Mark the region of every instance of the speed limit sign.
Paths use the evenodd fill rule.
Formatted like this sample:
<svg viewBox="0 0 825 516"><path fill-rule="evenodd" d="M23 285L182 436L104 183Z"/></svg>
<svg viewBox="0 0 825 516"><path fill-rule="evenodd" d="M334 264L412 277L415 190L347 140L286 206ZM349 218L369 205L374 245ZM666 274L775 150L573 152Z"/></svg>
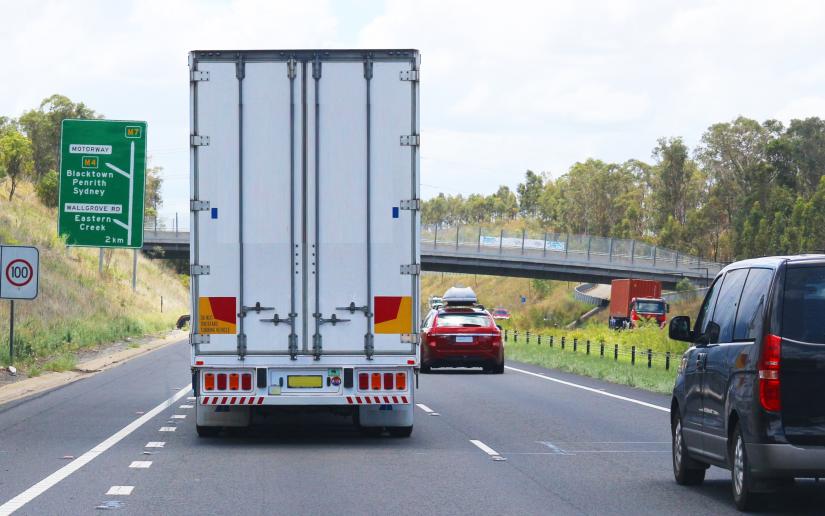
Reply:
<svg viewBox="0 0 825 516"><path fill-rule="evenodd" d="M37 248L26 246L0 246L0 298L9 299L33 299L37 297L38 291L39 269L39 253Z"/></svg>

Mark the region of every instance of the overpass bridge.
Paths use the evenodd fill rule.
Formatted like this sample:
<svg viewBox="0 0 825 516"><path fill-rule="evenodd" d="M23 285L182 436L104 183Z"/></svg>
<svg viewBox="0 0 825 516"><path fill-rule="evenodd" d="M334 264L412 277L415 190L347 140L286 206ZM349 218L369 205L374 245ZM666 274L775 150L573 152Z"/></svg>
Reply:
<svg viewBox="0 0 825 516"><path fill-rule="evenodd" d="M473 226L435 227L422 227L421 246L421 270L431 271L533 278L608 284L611 279L632 278L659 280L668 289L685 277L699 285L706 285L724 265L634 240L581 235L524 231L514 232ZM160 257L185 259L189 254L189 231L169 230L147 227L144 231L144 252Z"/></svg>

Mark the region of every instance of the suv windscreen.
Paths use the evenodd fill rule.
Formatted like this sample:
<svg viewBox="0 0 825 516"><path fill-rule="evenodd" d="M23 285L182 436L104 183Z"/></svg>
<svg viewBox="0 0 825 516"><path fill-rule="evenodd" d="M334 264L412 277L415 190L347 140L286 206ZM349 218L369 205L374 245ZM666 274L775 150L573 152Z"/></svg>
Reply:
<svg viewBox="0 0 825 516"><path fill-rule="evenodd" d="M483 313L441 313L436 320L436 327L486 327L491 325L489 317Z"/></svg>
<svg viewBox="0 0 825 516"><path fill-rule="evenodd" d="M789 339L811 343L825 344L825 266L804 266L802 267L788 267L785 280L782 322L782 336Z"/></svg>
<svg viewBox="0 0 825 516"><path fill-rule="evenodd" d="M661 314L665 313L664 303L659 301L637 301L635 306L636 312L647 313L652 313Z"/></svg>

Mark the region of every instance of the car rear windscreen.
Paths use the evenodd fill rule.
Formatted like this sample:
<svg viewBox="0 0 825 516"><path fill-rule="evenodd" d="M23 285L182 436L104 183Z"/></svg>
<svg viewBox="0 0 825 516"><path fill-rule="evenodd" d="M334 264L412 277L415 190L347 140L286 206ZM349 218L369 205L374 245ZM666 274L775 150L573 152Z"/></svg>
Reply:
<svg viewBox="0 0 825 516"><path fill-rule="evenodd" d="M665 313L664 305L662 302L652 301L637 301L636 306L636 311L643 313Z"/></svg>
<svg viewBox="0 0 825 516"><path fill-rule="evenodd" d="M437 327L486 327L491 325L489 317L485 314L479 313L441 313L438 317L436 324Z"/></svg>
<svg viewBox="0 0 825 516"><path fill-rule="evenodd" d="M825 266L803 266L801 267L789 267L786 272L782 321L782 336L794 340L811 343L825 344Z"/></svg>

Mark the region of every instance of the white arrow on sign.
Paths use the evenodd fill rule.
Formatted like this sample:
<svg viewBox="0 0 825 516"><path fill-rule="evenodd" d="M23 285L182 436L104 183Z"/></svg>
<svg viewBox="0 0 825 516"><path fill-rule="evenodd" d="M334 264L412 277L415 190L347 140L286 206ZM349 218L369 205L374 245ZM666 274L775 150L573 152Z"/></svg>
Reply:
<svg viewBox="0 0 825 516"><path fill-rule="evenodd" d="M127 173L111 163L104 163L107 167L129 179L128 219L127 225L115 219L114 222L127 230L127 243L130 247L132 244L132 221L133 199L134 175L134 166L135 144L133 140L130 145L130 155L129 172Z"/></svg>

